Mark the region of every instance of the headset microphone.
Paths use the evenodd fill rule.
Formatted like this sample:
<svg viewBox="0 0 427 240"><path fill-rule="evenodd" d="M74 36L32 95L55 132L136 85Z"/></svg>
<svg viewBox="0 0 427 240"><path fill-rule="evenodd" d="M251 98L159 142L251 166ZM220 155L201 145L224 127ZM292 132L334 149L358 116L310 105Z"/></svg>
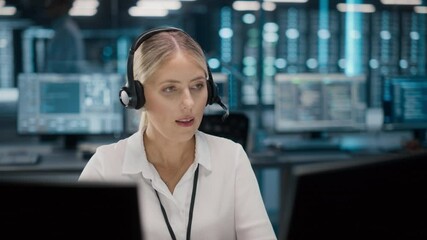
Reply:
<svg viewBox="0 0 427 240"><path fill-rule="evenodd" d="M225 121L225 120L229 115L229 111L225 104L221 101L217 102L217 104L221 106L224 110L225 112L222 117L222 120Z"/></svg>
<svg viewBox="0 0 427 240"><path fill-rule="evenodd" d="M128 58L127 63L127 82L126 86L122 87L119 93L120 102L127 108L139 109L144 106L145 102L144 90L143 85L140 81L134 79L133 63L134 59L134 53L143 42L151 37L156 34L162 32L175 32L179 31L187 35L191 38L192 37L182 30L178 28L170 27L164 28L157 28L146 32L140 35L130 49ZM229 111L226 105L222 101L218 93L218 88L214 81L209 67L206 62L208 74L207 85L208 97L206 105L211 105L215 103L221 106L225 112L223 116L223 120L228 117Z"/></svg>

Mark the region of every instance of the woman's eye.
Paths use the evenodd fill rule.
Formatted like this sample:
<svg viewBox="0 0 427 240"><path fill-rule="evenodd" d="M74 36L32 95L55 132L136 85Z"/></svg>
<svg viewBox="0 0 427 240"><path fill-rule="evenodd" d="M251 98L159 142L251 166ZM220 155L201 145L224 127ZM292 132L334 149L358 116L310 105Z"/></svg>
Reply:
<svg viewBox="0 0 427 240"><path fill-rule="evenodd" d="M203 89L205 84L203 83L198 83L196 84L191 88L195 89L200 90L198 89Z"/></svg>
<svg viewBox="0 0 427 240"><path fill-rule="evenodd" d="M172 86L168 86L170 87L165 87L163 90L163 92L170 93L176 91L176 87Z"/></svg>

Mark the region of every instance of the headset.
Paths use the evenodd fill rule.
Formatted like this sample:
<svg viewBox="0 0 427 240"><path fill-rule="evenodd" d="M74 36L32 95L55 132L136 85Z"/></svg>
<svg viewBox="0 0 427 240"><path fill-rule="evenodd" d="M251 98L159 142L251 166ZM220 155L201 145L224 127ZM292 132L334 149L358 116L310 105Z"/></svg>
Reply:
<svg viewBox="0 0 427 240"><path fill-rule="evenodd" d="M133 63L134 61L134 53L143 42L155 35L162 32L171 32L178 31L183 33L190 37L192 37L189 34L178 28L172 27L165 27L163 28L156 28L143 33L140 35L130 48L127 63L127 84L120 89L119 95L120 101L124 107L134 109L139 109L143 107L145 103L144 88L140 81L134 79ZM222 101L218 93L218 88L213 79L211 71L207 63L206 62L208 74L207 85L208 96L206 105L211 105L215 103L221 106L224 111L223 119L229 116L229 111L226 105Z"/></svg>

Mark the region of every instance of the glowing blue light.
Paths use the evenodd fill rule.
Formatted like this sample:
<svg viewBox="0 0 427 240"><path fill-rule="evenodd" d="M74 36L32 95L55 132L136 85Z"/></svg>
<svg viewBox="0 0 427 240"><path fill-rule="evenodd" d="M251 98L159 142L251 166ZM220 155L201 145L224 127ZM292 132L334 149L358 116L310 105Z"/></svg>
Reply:
<svg viewBox="0 0 427 240"><path fill-rule="evenodd" d="M377 69L379 66L379 61L376 59L373 59L369 60L369 66L373 69Z"/></svg>
<svg viewBox="0 0 427 240"><path fill-rule="evenodd" d="M402 58L399 62L399 66L403 69L404 69L408 68L408 64L409 65L407 60L403 59Z"/></svg>
<svg viewBox="0 0 427 240"><path fill-rule="evenodd" d="M307 60L306 63L307 67L311 69L314 69L318 67L318 61L316 59L312 58L311 58Z"/></svg>
<svg viewBox="0 0 427 240"><path fill-rule="evenodd" d="M270 23L265 23L264 26L264 31L269 32L277 32L279 28L279 27L277 23L269 22Z"/></svg>
<svg viewBox="0 0 427 240"><path fill-rule="evenodd" d="M242 21L246 24L251 24L255 23L256 19L255 15L251 13L247 13L242 16Z"/></svg>
<svg viewBox="0 0 427 240"><path fill-rule="evenodd" d="M257 62L255 58L256 57L249 56L247 56L243 58L243 64L247 66L252 66L256 65L256 61Z"/></svg>
<svg viewBox="0 0 427 240"><path fill-rule="evenodd" d="M329 39L331 35L329 30L325 29L319 29L317 34L320 39Z"/></svg>
<svg viewBox="0 0 427 240"><path fill-rule="evenodd" d="M219 31L219 36L222 38L226 38L224 39L231 38L233 35L233 30L230 28L221 28Z"/></svg>
<svg viewBox="0 0 427 240"><path fill-rule="evenodd" d="M271 77L275 75L276 73L276 69L272 66L265 66L264 69L264 73L266 76L270 76Z"/></svg>
<svg viewBox="0 0 427 240"><path fill-rule="evenodd" d="M216 69L220 67L220 61L216 58L212 58L208 60L208 64L211 69Z"/></svg>
<svg viewBox="0 0 427 240"><path fill-rule="evenodd" d="M419 40L420 38L420 36L418 32L412 31L410 33L410 38L413 40Z"/></svg>
<svg viewBox="0 0 427 240"><path fill-rule="evenodd" d="M287 38L292 39L297 39L299 36L299 31L297 29L293 28L290 28L286 30L285 34Z"/></svg>
<svg viewBox="0 0 427 240"><path fill-rule="evenodd" d="M285 59L281 58L277 58L275 61L275 65L278 69L282 69L286 67L287 65L287 61Z"/></svg>
<svg viewBox="0 0 427 240"><path fill-rule="evenodd" d="M380 38L384 40L390 40L391 38L391 33L388 31L384 30L380 32Z"/></svg>
<svg viewBox="0 0 427 240"><path fill-rule="evenodd" d="M279 38L278 34L273 32L267 32L269 33L264 33L263 36L264 41L272 43L277 42Z"/></svg>
<svg viewBox="0 0 427 240"><path fill-rule="evenodd" d="M256 68L252 66L246 66L248 67L244 67L243 71L244 75L249 76L255 76L256 74Z"/></svg>

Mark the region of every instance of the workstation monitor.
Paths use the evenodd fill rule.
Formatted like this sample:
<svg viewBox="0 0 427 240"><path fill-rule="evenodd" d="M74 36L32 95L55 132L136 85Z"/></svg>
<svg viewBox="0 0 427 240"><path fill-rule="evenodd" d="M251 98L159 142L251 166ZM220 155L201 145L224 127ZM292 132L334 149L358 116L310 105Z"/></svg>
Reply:
<svg viewBox="0 0 427 240"><path fill-rule="evenodd" d="M274 127L270 129L271 136L264 141L265 146L282 151L299 151L316 150L325 151L340 151L342 148L340 141L340 135L351 133L365 132L367 128L366 116L367 110L367 81L365 75L351 76L339 73L330 73L326 74L318 73L298 73L294 74L280 73L275 76L275 93L274 97L273 122Z"/></svg>
<svg viewBox="0 0 427 240"><path fill-rule="evenodd" d="M25 135L54 136L62 136L71 138L100 135L116 135L122 133L124 128L123 117L123 108L120 104L118 96L118 92L125 81L123 76L118 74L104 74L100 73L88 74L67 74L45 73L21 73L18 77L18 88L19 92L18 105L17 130L18 134Z"/></svg>
<svg viewBox="0 0 427 240"><path fill-rule="evenodd" d="M275 89L275 105L274 109L275 123L275 132L282 132L338 131L357 131L364 130L366 126L365 121L365 116L367 107L366 86L366 78L364 75L350 76L343 74L334 74L301 73L299 74L278 74L274 77L276 82Z"/></svg>
<svg viewBox="0 0 427 240"><path fill-rule="evenodd" d="M282 185L284 193L281 202L281 217L279 235L279 240L334 239L427 239L427 233L426 207L427 195L425 189L427 181L427 152L404 153L355 158L350 160L296 165L292 168L287 183Z"/></svg>
<svg viewBox="0 0 427 240"><path fill-rule="evenodd" d="M382 98L384 117L383 129L386 131L397 131L408 130L413 132L417 138L423 138L420 140L425 141L425 131L427 128L427 76L408 76L402 75L400 76L387 76L383 77L383 91Z"/></svg>
<svg viewBox="0 0 427 240"><path fill-rule="evenodd" d="M8 181L0 180L0 196L1 228L0 235L2 239L42 239L46 240L69 239L119 239L140 240L144 239L137 187L130 183L97 183L81 182L77 183L44 181Z"/></svg>

